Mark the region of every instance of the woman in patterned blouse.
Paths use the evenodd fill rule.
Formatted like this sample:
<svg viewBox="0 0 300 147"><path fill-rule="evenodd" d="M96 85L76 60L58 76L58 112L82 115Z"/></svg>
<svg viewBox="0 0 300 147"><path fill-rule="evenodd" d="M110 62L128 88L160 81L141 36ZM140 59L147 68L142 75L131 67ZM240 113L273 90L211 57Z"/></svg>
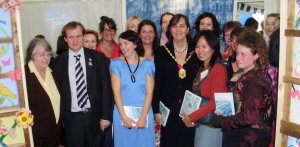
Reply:
<svg viewBox="0 0 300 147"><path fill-rule="evenodd" d="M215 117L211 122L213 126L223 128L223 146L226 147L228 146L233 147L238 146L256 146L265 147L269 145L271 136L271 131L270 131L273 118L271 88L270 80L267 75L268 58L267 57L267 48L264 40L260 34L250 30L245 30L239 37L237 41L238 43L236 57L237 66L242 71L242 75L238 80L235 86L235 95L241 103L240 108L236 110L236 114L233 116L224 117L220 115Z"/></svg>

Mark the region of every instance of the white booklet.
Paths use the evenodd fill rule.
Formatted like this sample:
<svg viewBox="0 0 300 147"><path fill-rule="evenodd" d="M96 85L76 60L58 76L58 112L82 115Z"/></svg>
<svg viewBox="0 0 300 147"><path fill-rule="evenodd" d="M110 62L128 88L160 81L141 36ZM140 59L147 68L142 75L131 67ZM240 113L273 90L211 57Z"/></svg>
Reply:
<svg viewBox="0 0 300 147"><path fill-rule="evenodd" d="M184 112L187 116L188 115L197 110L197 108L198 110L202 99L200 96L196 95L191 92L187 90L186 89L184 97L180 111L179 116L182 118L184 118Z"/></svg>
<svg viewBox="0 0 300 147"><path fill-rule="evenodd" d="M235 112L233 98L233 93L231 92L227 92L229 93L214 93L216 105L216 111L220 113L220 115L225 116L225 117L228 116L235 115Z"/></svg>
<svg viewBox="0 0 300 147"><path fill-rule="evenodd" d="M139 119L142 113L143 109L143 107L126 106L123 106L124 108L125 113L127 117L131 119L135 122L137 122ZM132 127L136 127L136 123L132 123ZM146 127L148 127L148 114L147 117L147 122ZM122 121L122 125L123 127L123 123Z"/></svg>
<svg viewBox="0 0 300 147"><path fill-rule="evenodd" d="M169 116L170 110L171 109L167 108L160 100L159 109L161 116L161 125L166 126L167 121Z"/></svg>

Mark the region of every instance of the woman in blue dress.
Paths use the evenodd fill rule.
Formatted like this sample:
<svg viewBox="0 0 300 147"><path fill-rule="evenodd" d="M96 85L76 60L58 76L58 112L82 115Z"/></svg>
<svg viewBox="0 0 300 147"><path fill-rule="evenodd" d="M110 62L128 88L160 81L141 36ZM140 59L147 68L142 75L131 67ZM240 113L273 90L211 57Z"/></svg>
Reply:
<svg viewBox="0 0 300 147"><path fill-rule="evenodd" d="M119 38L120 46L123 56L113 60L110 66L112 86L114 95L115 105L113 113L115 147L155 147L154 120L153 112L151 106L152 96L153 96L155 68L154 63L152 60L142 57L144 52L140 37L136 32L130 30L122 33Z"/></svg>

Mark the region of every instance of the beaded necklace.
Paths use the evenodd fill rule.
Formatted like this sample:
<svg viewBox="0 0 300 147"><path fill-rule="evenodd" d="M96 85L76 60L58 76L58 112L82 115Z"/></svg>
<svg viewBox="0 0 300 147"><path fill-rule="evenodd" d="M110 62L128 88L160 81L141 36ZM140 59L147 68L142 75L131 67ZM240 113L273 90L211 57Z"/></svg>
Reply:
<svg viewBox="0 0 300 147"><path fill-rule="evenodd" d="M186 52L188 48L188 44L185 49L183 51L179 51L174 47L176 53L181 54L185 52L185 50Z"/></svg>
<svg viewBox="0 0 300 147"><path fill-rule="evenodd" d="M139 66L140 60L139 56L138 59L138 63L134 71L132 73L132 71L126 58L127 57L124 57L127 65L131 74L131 79L132 83L135 83L136 81L135 75L134 75L137 70Z"/></svg>

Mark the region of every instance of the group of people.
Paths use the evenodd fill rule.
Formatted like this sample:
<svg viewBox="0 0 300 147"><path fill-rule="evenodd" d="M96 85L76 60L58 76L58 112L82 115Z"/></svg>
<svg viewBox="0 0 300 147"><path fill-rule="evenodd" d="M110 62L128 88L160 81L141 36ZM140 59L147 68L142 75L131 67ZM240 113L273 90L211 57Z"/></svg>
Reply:
<svg viewBox="0 0 300 147"><path fill-rule="evenodd" d="M113 40L118 27L112 18L102 16L99 24L100 40L96 31L88 30L79 22L73 21L68 23L63 27L61 35L58 40L57 49L58 56L53 58L52 48L45 38L35 38L31 40L27 49L25 70L29 104L30 109L35 117L33 129L34 147L57 147L63 140L66 147L97 147L101 146L110 147L155 147L158 141L160 147L202 147L211 146L215 147L250 146L272 146L274 141L274 135L276 107L273 92L272 80L268 74L269 68L271 63L267 45L263 35L252 29L244 28L239 22L229 21L224 25L223 34L227 47L223 54L220 50L220 36L222 32L218 21L214 14L207 12L200 14L193 27L196 31L196 36L192 34L192 29L186 16L181 14L174 14L167 12L161 16L161 34L159 35L155 25L151 20L142 20L136 16L131 17L127 22L126 31L122 32L118 38L118 43ZM214 93L233 92L236 115L225 117L216 112ZM186 89L190 91L204 99L199 109L189 114L184 114L184 119L179 116L180 110ZM161 124L160 103L164 104L170 111L166 126L160 126L160 137L156 137L156 126ZM279 24L279 16L272 14L277 24ZM274 27L273 33L278 30L279 26ZM268 16L265 23L269 23Z"/></svg>

